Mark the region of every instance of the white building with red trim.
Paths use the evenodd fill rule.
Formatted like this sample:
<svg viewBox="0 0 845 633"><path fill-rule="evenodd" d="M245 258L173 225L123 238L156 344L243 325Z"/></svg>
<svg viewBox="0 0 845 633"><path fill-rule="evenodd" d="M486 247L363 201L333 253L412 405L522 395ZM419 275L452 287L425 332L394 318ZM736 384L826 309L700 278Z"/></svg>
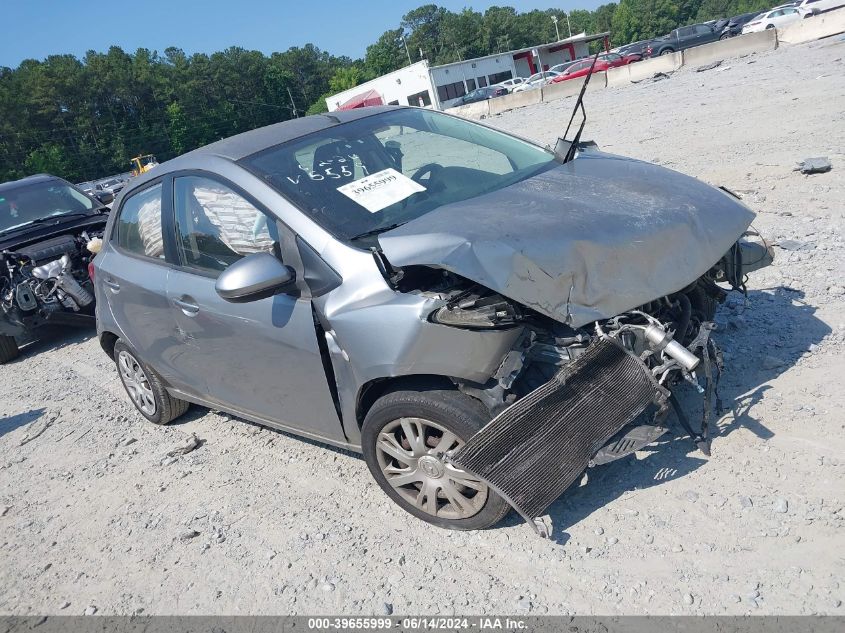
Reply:
<svg viewBox="0 0 845 633"><path fill-rule="evenodd" d="M327 98L326 102L329 111L383 104L407 105L429 107L442 110L448 108L463 95L477 88L494 84L516 77L527 78L533 74L570 60L589 56L589 44L594 41L602 40L605 50L609 50L609 33L587 35L582 33L559 41L438 66L431 66L424 60L366 82L360 85Z"/></svg>

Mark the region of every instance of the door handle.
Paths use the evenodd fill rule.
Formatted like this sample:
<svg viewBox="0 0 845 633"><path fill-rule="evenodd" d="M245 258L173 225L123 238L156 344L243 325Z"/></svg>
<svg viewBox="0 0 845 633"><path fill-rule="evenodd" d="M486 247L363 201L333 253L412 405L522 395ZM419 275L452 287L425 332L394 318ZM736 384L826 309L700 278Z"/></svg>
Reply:
<svg viewBox="0 0 845 633"><path fill-rule="evenodd" d="M175 299L174 302L186 315L191 316L196 315L199 311L199 306L195 303L188 297L181 299Z"/></svg>
<svg viewBox="0 0 845 633"><path fill-rule="evenodd" d="M104 284L111 289L116 292L120 290L120 285L112 279L106 277L103 281Z"/></svg>

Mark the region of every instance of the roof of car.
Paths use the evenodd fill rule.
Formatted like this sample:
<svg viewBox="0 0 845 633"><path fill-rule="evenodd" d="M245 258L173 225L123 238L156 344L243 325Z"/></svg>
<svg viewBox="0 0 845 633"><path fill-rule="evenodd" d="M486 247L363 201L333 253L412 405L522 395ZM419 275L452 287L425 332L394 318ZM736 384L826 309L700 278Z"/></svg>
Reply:
<svg viewBox="0 0 845 633"><path fill-rule="evenodd" d="M344 111L338 111L292 119L239 134L196 149L184 156L202 154L220 156L235 161L273 146L290 141L315 132L387 111L405 108L407 106L373 106Z"/></svg>
<svg viewBox="0 0 845 633"><path fill-rule="evenodd" d="M37 174L13 181L11 181L0 184L0 192L12 190L21 187L42 182L45 182L53 180L62 180L58 177L46 174Z"/></svg>

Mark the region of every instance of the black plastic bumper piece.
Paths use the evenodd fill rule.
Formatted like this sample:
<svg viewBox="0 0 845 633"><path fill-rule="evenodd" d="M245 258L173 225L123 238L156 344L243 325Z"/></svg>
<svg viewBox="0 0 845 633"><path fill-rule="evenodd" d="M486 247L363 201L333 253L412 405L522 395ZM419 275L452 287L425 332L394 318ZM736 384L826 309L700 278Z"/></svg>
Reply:
<svg viewBox="0 0 845 633"><path fill-rule="evenodd" d="M635 356L613 339L603 339L592 345L574 361L560 370L549 382L535 390L504 411L468 440L450 459L454 465L475 475L487 483L513 506L539 534L549 536L542 523L536 520L584 471L597 451L615 434L654 402L664 407L668 392L655 381L647 367Z"/></svg>

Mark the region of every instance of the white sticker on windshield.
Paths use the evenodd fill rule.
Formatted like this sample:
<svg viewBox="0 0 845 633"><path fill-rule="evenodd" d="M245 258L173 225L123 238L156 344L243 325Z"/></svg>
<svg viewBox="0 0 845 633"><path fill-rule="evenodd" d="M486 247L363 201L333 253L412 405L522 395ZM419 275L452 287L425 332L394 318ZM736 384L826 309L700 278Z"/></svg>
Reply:
<svg viewBox="0 0 845 633"><path fill-rule="evenodd" d="M412 195L427 190L423 186L392 168L388 168L337 188L337 190L365 208L371 213L375 213Z"/></svg>

